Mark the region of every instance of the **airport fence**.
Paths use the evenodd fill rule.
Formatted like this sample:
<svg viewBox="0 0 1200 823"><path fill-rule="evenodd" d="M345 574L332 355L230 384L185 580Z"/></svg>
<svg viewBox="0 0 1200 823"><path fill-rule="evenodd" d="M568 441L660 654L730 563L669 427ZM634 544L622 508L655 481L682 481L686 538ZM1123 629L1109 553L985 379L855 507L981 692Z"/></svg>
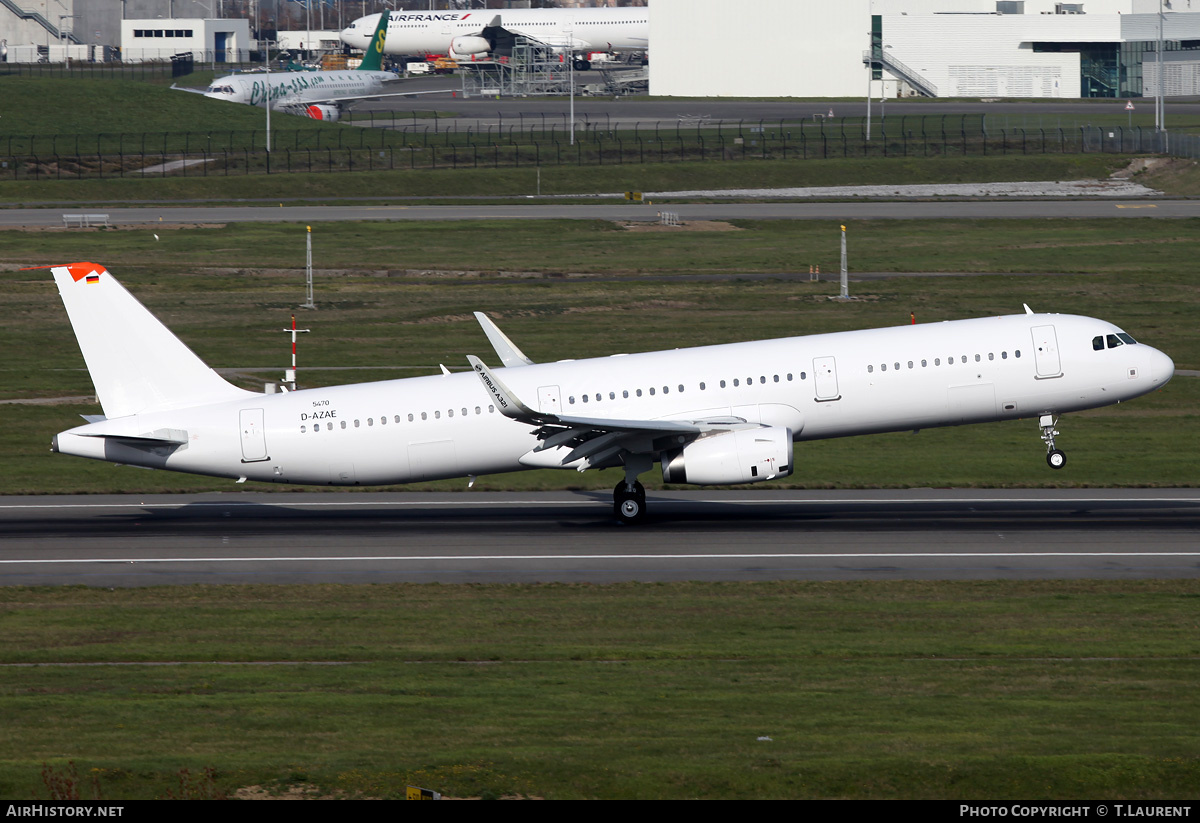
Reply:
<svg viewBox="0 0 1200 823"><path fill-rule="evenodd" d="M578 124L572 137L568 123L529 120L480 126L438 122L391 123L373 128L338 125L270 132L271 152L267 151L265 130L97 133L78 135L0 135L0 179L66 179L151 176L214 176L355 171L609 165L710 161L898 157L956 157L1023 154L1113 153L1125 154L1193 152L1182 156L1200 156L1200 138L1124 126L1023 127L988 128L982 116L900 116L873 123L869 134L862 118L826 118L814 123L765 122L650 124L614 129L602 120Z"/></svg>

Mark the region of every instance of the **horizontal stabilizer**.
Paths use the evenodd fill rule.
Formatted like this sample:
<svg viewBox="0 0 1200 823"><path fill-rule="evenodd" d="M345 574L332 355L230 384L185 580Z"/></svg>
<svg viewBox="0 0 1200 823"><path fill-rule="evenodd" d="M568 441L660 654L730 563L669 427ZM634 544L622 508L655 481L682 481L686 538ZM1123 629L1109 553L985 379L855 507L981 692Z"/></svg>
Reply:
<svg viewBox="0 0 1200 823"><path fill-rule="evenodd" d="M129 443L133 445L185 445L188 441L188 435L185 430L173 429L160 429L149 433L138 435L92 432L82 430L75 432L80 436L102 438Z"/></svg>

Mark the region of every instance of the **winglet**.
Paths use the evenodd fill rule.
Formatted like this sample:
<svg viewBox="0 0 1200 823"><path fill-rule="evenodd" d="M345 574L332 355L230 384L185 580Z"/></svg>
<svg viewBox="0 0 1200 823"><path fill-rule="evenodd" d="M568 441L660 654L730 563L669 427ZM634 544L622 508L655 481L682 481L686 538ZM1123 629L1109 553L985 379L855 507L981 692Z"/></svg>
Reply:
<svg viewBox="0 0 1200 823"><path fill-rule="evenodd" d="M510 368L534 364L494 323L491 319L481 312L474 312L474 315L495 351L505 366Z"/></svg>
<svg viewBox="0 0 1200 823"><path fill-rule="evenodd" d="M539 414L525 405L484 365L480 359L472 355L466 356L472 368L479 376L484 386L502 414L511 418L531 422L540 422L550 416Z"/></svg>

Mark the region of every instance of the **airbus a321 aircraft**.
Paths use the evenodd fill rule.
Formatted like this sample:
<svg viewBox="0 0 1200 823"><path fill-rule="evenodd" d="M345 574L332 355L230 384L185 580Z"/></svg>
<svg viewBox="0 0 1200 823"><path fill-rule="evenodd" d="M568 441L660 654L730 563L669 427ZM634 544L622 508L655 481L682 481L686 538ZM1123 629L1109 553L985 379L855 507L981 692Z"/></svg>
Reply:
<svg viewBox="0 0 1200 823"><path fill-rule="evenodd" d="M1072 315L1023 314L535 364L484 315L475 314L504 367L493 369L469 355L472 371L262 395L232 386L199 359L101 266L84 262L51 268L105 414L53 437L52 451L130 465L276 483L346 485L393 484L539 468L623 468L624 476L613 491L615 516L636 523L646 515L646 494L637 477L659 462L665 482L703 485L755 483L792 474L794 441L1022 418L1037 419L1051 468L1061 468L1066 458L1055 442L1059 414L1126 401L1161 387L1173 376L1173 360L1104 320Z"/></svg>
<svg viewBox="0 0 1200 823"><path fill-rule="evenodd" d="M383 93L384 84L399 79L395 73L382 70L382 57L385 51L388 12L382 12L361 64L357 69L341 71L297 71L273 73L246 73L230 75L215 79L203 94L210 98L262 107L268 105L274 110L333 122L339 119L343 105L360 99L410 95L414 92Z"/></svg>
<svg viewBox="0 0 1200 823"><path fill-rule="evenodd" d="M385 49L387 54L418 56L444 54L459 58L478 56L502 56L510 54L516 38L521 37L559 52L568 52L574 55L596 51L646 51L649 46L649 9L642 8L508 9L499 14L455 11L392 12ZM363 49L380 21L378 13L357 19L341 32L340 39L351 48ZM575 57L575 68L581 70L591 68L586 56Z"/></svg>

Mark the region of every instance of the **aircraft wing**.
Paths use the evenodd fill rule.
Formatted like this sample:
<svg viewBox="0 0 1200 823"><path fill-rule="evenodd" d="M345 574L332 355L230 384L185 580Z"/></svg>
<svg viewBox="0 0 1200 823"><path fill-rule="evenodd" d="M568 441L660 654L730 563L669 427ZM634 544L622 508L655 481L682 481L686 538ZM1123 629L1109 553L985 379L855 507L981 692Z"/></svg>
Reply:
<svg viewBox="0 0 1200 823"><path fill-rule="evenodd" d="M580 470L620 465L622 453L652 454L662 449L655 441L668 436L676 444L708 433L760 427L741 418L725 417L689 420L677 419L638 420L574 416L543 412L527 407L479 358L469 355L468 360L501 413L506 417L538 427L535 432L542 443L520 458L522 465L557 468L572 467Z"/></svg>
<svg viewBox="0 0 1200 823"><path fill-rule="evenodd" d="M173 90L178 90L202 95L207 94L205 90L187 87L179 86L173 83L170 88Z"/></svg>
<svg viewBox="0 0 1200 823"><path fill-rule="evenodd" d="M324 104L347 103L362 100L366 100L397 96L411 96L443 93L452 93L451 89L438 90L414 91L380 93L361 95L334 96L316 99L306 99L302 102L297 102L289 105L303 106Z"/></svg>

